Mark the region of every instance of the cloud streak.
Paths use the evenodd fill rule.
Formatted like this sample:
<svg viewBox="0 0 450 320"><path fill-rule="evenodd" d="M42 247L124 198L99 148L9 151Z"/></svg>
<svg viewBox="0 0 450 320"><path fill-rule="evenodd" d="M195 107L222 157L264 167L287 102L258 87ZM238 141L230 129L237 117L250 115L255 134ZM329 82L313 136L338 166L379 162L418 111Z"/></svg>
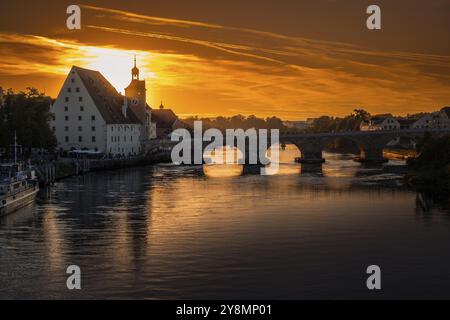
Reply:
<svg viewBox="0 0 450 320"><path fill-rule="evenodd" d="M35 73L43 77L47 74L64 75L72 64L96 68L106 74L118 89L122 90L129 78L127 59L138 51L141 68L148 81L150 102L153 106L163 99L178 112L184 114L255 114L261 116L279 115L285 118L295 119L316 116L326 113L337 115L347 114L354 108L363 106L373 113L382 112L405 113L436 109L450 101L450 56L441 55L394 51L373 51L351 44L294 37L269 32L194 21L149 16L113 9L84 5L83 9L91 13L85 33L94 33L99 39L108 34L123 40L133 39L128 44L120 46L109 43L88 43L56 37L0 33L0 55L12 57L6 61L0 62L0 73L12 77ZM125 66L120 72L114 72L109 64L114 59L125 62L119 64Z"/></svg>

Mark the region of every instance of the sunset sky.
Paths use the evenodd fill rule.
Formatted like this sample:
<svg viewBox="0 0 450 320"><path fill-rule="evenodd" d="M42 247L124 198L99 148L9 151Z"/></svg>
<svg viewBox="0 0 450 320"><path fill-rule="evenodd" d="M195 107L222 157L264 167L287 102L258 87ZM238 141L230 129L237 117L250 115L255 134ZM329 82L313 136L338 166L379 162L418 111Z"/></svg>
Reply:
<svg viewBox="0 0 450 320"><path fill-rule="evenodd" d="M195 115L206 116L244 114L264 117L275 115L285 119L298 120L325 114L340 116L360 106L374 114L387 112L402 114L436 110L450 103L450 0L397 0L393 1L337 0L281 0L237 1L233 0L199 1L174 0L118 1L17 1L1 2L2 16L0 20L0 87L18 90L33 86L55 98L71 65L99 70L120 92L129 82L134 53L138 56L138 66L147 82L148 102L152 107L158 107L161 101L181 116ZM82 6L82 31L71 31L66 28L66 7L72 3ZM366 7L376 3L382 8L382 31L369 31L366 27Z"/></svg>

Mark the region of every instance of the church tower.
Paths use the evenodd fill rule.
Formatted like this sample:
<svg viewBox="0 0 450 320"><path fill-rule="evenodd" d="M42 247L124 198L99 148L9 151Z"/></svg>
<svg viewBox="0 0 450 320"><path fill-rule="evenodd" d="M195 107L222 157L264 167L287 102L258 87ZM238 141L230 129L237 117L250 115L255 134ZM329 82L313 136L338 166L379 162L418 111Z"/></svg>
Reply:
<svg viewBox="0 0 450 320"><path fill-rule="evenodd" d="M132 69L132 79L130 84L125 90L125 95L128 99L129 103L129 106L137 116L138 116L142 123L145 123L146 119L147 104L146 103L146 87L145 80L140 80L139 75L139 70L136 63L136 56L134 62L134 66Z"/></svg>
<svg viewBox="0 0 450 320"><path fill-rule="evenodd" d="M127 88L125 88L125 95L129 102L129 107L139 119L143 125L144 130L143 135L143 139L148 139L151 134L151 109L147 107L146 98L146 85L145 80L140 80L139 68L137 68L136 55L134 61L134 66L131 71L132 77L131 82Z"/></svg>

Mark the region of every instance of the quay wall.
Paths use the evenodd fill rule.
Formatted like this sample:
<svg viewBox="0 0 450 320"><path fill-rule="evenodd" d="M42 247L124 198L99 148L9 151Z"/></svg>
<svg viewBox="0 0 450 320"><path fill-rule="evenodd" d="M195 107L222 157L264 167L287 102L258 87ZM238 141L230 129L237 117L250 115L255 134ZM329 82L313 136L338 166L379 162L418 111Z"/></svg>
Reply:
<svg viewBox="0 0 450 320"><path fill-rule="evenodd" d="M135 157L130 159L85 159L63 158L53 161L44 162L34 165L39 182L43 186L52 184L57 181L70 177L85 174L91 172L111 170L156 164L166 162L170 162L170 155L165 153L163 154L153 154L150 156Z"/></svg>

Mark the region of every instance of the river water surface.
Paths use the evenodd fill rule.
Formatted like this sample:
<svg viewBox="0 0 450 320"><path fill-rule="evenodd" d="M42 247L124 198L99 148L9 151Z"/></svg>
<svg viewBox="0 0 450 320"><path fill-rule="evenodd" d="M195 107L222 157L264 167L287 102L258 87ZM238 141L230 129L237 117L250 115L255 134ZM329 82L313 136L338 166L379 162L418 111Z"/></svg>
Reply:
<svg viewBox="0 0 450 320"><path fill-rule="evenodd" d="M252 174L240 175L241 167L199 167L163 165L89 174L60 181L54 188L42 190L36 204L0 221L0 298L116 298L135 299L209 298L213 299L232 298L308 299L313 298L450 298L450 211L443 206L434 206L421 195L402 186L401 177L372 168L364 168L352 161L350 156L329 154L321 172L307 170L292 162L290 149L282 152L280 173L269 177ZM366 286L366 268L372 264L380 265L382 273L382 291L369 291ZM66 267L78 264L82 273L82 290L70 292L66 286Z"/></svg>

